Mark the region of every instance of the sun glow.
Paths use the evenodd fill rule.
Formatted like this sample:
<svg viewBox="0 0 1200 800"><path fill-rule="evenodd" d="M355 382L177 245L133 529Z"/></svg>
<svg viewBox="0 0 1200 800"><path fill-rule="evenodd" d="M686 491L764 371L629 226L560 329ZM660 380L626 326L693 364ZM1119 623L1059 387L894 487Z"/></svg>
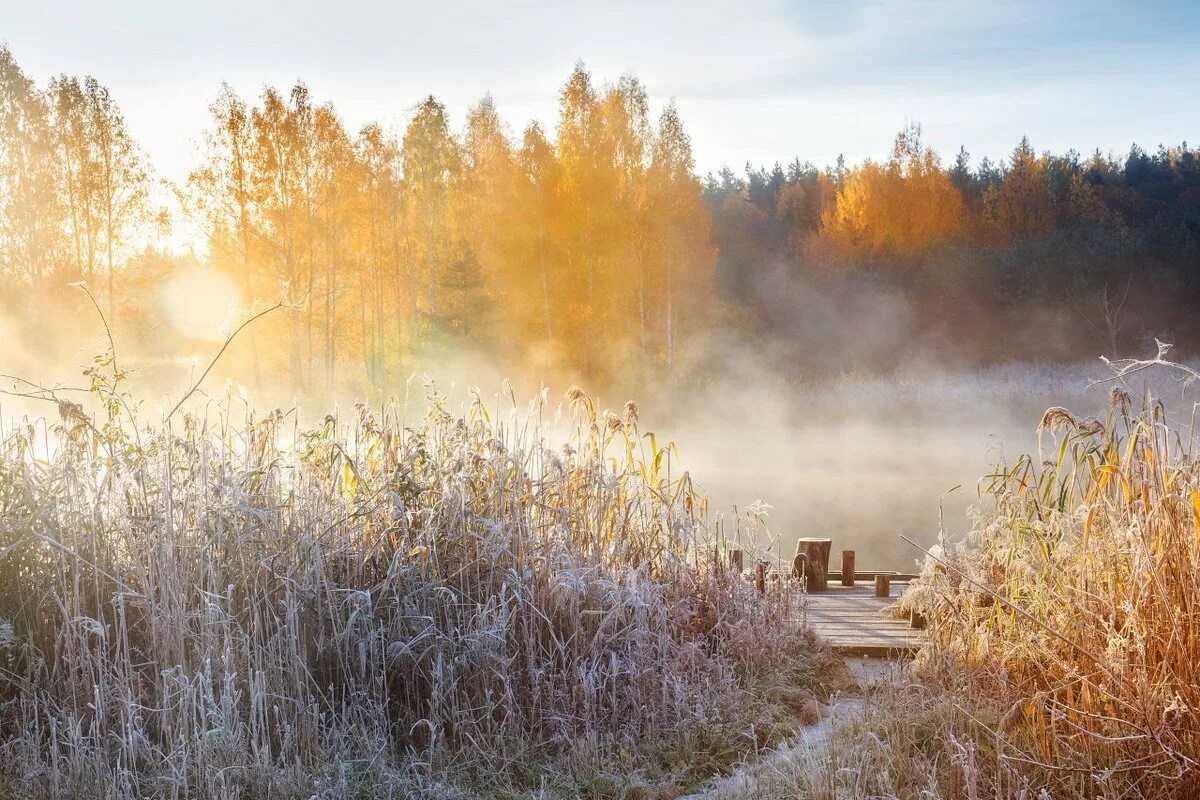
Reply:
<svg viewBox="0 0 1200 800"><path fill-rule="evenodd" d="M240 294L234 282L227 276L215 270L205 268L180 270L167 281L161 290L161 299L164 316L175 330L188 338L206 340L221 340L228 335L235 310L240 303Z"/></svg>

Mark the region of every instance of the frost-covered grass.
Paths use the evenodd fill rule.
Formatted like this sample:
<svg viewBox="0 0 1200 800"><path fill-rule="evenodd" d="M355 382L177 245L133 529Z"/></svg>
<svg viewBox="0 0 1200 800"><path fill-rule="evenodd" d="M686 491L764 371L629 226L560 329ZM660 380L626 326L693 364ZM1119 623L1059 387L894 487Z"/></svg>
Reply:
<svg viewBox="0 0 1200 800"><path fill-rule="evenodd" d="M488 408L477 399L456 416L433 394L429 414L407 426L399 408L367 409L302 430L292 414L238 412L229 403L149 428L119 392L120 376L92 387L106 401L97 415L61 401L61 421L8 426L0 449L0 795L25 797L374 797L627 796L630 792L689 785L780 737L788 714L773 691L817 686L835 662L793 626L787 592L763 595L713 565L705 502L671 446L641 433L633 403L620 416L600 412L576 389L561 412L567 440L553 448L542 438L552 412L541 397L524 410Z"/></svg>
<svg viewBox="0 0 1200 800"><path fill-rule="evenodd" d="M967 541L934 547L921 578L906 594L900 612L916 607L928 617L931 639L912 672L867 699L861 716L837 723L828 749L763 772L747 796L776 800L793 797L1066 798L1196 797L1200 788L1200 467L1195 457L1196 431L1191 416L1167 413L1159 402L1139 403L1118 387L1098 417L1080 417L1061 407L1047 410L1038 429L1039 448L988 475L984 483L993 502Z"/></svg>

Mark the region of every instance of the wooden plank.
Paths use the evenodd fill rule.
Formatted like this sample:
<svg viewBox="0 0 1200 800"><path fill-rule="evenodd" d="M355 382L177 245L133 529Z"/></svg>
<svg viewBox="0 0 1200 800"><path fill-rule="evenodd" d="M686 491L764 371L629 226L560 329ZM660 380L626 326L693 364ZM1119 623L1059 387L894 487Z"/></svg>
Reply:
<svg viewBox="0 0 1200 800"><path fill-rule="evenodd" d="M854 573L854 577L856 581L860 581L873 582L876 576L882 574L890 575L892 583L903 582L907 582L917 579L919 575L912 573L903 573L887 570L860 570L856 569Z"/></svg>
<svg viewBox="0 0 1200 800"><path fill-rule="evenodd" d="M808 625L837 651L846 655L881 657L900 657L911 655L921 644L921 631L912 628L908 620L889 616L887 611L903 588L892 585L888 597L875 597L873 584L863 583L852 586L830 585L824 593L806 595L805 600L805 612Z"/></svg>

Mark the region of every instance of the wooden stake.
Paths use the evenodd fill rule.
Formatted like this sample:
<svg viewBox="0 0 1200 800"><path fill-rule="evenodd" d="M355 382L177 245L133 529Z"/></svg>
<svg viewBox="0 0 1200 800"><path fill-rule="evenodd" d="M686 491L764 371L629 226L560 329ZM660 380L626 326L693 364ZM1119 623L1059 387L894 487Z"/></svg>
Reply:
<svg viewBox="0 0 1200 800"><path fill-rule="evenodd" d="M890 580L891 576L887 574L877 574L875 578L875 596L883 598L890 597Z"/></svg>
<svg viewBox="0 0 1200 800"><path fill-rule="evenodd" d="M842 550L841 575L841 585L851 587L855 584L855 550Z"/></svg>

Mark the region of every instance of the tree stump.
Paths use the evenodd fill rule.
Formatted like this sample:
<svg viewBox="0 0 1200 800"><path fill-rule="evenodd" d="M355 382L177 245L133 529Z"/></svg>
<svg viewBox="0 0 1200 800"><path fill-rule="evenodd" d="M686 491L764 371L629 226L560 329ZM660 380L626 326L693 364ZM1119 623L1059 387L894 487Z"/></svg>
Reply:
<svg viewBox="0 0 1200 800"><path fill-rule="evenodd" d="M793 561L793 576L799 578L802 574L807 580L808 590L814 592L826 591L827 585L828 565L832 541L827 538L802 538L797 541L796 555Z"/></svg>
<svg viewBox="0 0 1200 800"><path fill-rule="evenodd" d="M841 575L841 585L851 587L855 584L855 550L842 550Z"/></svg>

